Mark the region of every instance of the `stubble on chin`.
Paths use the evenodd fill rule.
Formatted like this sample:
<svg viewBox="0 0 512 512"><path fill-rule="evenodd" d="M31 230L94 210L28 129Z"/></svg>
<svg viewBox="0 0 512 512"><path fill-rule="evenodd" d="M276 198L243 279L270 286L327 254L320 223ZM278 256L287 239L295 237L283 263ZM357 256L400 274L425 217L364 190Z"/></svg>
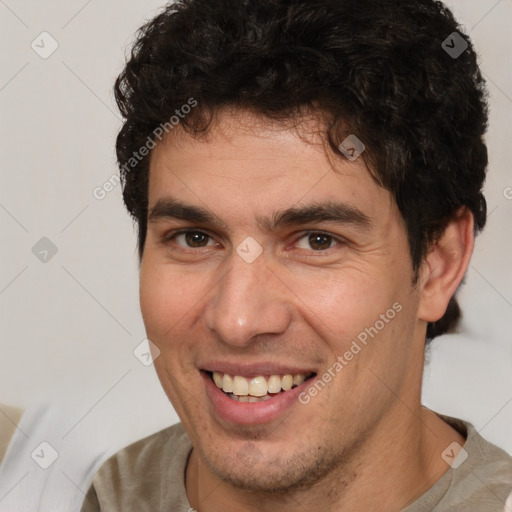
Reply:
<svg viewBox="0 0 512 512"><path fill-rule="evenodd" d="M325 480L326 490L329 494L338 494L358 475L352 467L353 455L357 449L356 445L337 452L329 448L315 445L296 453L285 459L277 456L273 458L265 457L258 448L258 443L248 442L243 448L228 456L221 453L208 457L203 454L198 454L210 470L217 478L235 489L249 493L261 498L265 496L274 499L289 499L291 494L308 490Z"/></svg>

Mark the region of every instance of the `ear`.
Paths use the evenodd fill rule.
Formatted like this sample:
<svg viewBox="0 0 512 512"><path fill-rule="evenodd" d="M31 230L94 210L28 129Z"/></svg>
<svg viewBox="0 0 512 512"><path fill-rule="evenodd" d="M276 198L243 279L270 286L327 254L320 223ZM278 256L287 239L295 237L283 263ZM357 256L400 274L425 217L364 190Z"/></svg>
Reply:
<svg viewBox="0 0 512 512"><path fill-rule="evenodd" d="M472 213L466 207L461 207L458 211L455 218L449 223L440 238L431 248L425 260L421 265L420 276L420 301L418 311L418 318L426 322L435 322L442 318L450 300L466 273L474 247L474 221Z"/></svg>

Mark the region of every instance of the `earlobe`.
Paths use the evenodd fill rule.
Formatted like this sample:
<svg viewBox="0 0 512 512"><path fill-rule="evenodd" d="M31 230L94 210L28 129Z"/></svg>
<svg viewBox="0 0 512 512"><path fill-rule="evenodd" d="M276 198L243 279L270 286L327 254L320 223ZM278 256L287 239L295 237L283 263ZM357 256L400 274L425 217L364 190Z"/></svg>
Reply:
<svg viewBox="0 0 512 512"><path fill-rule="evenodd" d="M463 206L457 213L456 217L450 221L442 235L431 248L421 268L420 291L420 301L418 311L418 318L426 322L436 322L444 315L450 299L461 282L467 270L474 247L474 222L472 213Z"/></svg>

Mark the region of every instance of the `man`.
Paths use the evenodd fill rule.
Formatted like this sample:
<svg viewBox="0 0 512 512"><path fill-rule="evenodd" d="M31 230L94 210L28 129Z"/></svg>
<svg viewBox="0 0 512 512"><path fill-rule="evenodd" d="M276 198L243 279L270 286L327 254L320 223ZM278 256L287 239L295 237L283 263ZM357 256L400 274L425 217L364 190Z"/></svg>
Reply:
<svg viewBox="0 0 512 512"><path fill-rule="evenodd" d="M425 346L435 336L454 330L461 314L454 295L467 270L477 233L485 224L486 206L482 191L488 157L483 138L487 121L485 88L471 43L442 3L431 1L184 0L171 5L142 28L128 64L116 82L116 100L126 120L116 142L125 204L138 223L141 309L157 374L182 422L127 447L106 462L94 478L81 510L271 511L305 510L368 511L502 511L512 487L512 457L483 439L468 422L436 414L420 405Z"/></svg>

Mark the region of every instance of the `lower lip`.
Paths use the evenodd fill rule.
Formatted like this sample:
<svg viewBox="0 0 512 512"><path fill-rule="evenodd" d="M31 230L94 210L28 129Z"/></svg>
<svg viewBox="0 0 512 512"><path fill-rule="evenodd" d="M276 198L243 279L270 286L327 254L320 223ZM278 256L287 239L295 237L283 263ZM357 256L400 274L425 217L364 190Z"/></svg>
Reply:
<svg viewBox="0 0 512 512"><path fill-rule="evenodd" d="M288 409L294 404L298 404L298 396L307 385L308 387L314 378L306 381L300 385L285 392L280 393L267 400L258 402L239 402L232 399L214 384L208 373L201 371L201 375L205 384L206 392L214 407L216 414L222 419L229 422L241 425L251 425L268 423L278 418Z"/></svg>

